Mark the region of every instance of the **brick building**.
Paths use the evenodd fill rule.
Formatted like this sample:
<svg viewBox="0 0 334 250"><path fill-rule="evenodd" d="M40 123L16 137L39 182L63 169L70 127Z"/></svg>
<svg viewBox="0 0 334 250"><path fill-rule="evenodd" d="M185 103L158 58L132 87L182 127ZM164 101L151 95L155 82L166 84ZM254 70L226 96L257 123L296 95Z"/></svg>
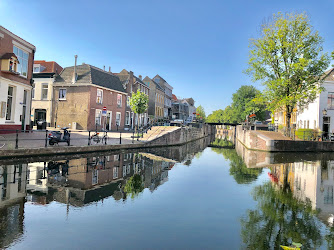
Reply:
<svg viewBox="0 0 334 250"><path fill-rule="evenodd" d="M54 122L53 111L52 107L55 103L55 98L53 98L53 84L55 80L57 75L61 73L63 69L60 65L53 61L47 62L43 60L38 61L34 61L33 74L34 86L32 92L32 113L31 117L34 122L34 125L36 125L37 121L46 121L48 126L54 126L52 122Z"/></svg>
<svg viewBox="0 0 334 250"><path fill-rule="evenodd" d="M83 64L78 66L66 67L56 79L54 83L54 89L55 105L53 105L54 121L57 127L71 127L75 129L95 130L96 127L99 130L104 129L111 130L115 130L117 125L120 129L124 129L124 122L126 102L127 95L119 78L113 74L88 64ZM102 111L105 106L107 110L106 116L102 116Z"/></svg>
<svg viewBox="0 0 334 250"><path fill-rule="evenodd" d="M30 128L31 95L34 54L36 50L35 46L24 40L3 27L0 25L0 129L17 130L25 130Z"/></svg>
<svg viewBox="0 0 334 250"><path fill-rule="evenodd" d="M125 126L130 129L134 129L134 126L137 124L140 126L146 126L149 120L148 112L147 111L143 114L139 115L139 119L137 123L138 116L134 114L131 110L129 103L132 93L136 93L138 89L141 93L144 93L149 96L149 88L142 80L142 76L136 77L133 73L132 71L128 71L124 69L121 72L116 74L120 79L122 82L123 86L126 91L128 95L127 100L126 111L125 122Z"/></svg>

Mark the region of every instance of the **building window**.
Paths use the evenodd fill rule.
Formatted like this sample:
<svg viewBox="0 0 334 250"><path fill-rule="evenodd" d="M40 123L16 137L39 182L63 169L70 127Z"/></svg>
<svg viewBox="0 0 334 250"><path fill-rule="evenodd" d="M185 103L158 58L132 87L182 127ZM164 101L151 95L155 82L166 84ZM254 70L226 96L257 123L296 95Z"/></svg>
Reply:
<svg viewBox="0 0 334 250"><path fill-rule="evenodd" d="M98 104L102 104L103 100L103 90L101 89L97 89L97 96L96 103Z"/></svg>
<svg viewBox="0 0 334 250"><path fill-rule="evenodd" d="M334 92L328 92L327 107L329 109L334 109Z"/></svg>
<svg viewBox="0 0 334 250"><path fill-rule="evenodd" d="M33 69L33 73L40 73L40 66L34 66Z"/></svg>
<svg viewBox="0 0 334 250"><path fill-rule="evenodd" d="M126 115L125 124L128 125L130 125L130 112L128 111L127 110Z"/></svg>
<svg viewBox="0 0 334 250"><path fill-rule="evenodd" d="M117 105L118 107L122 107L122 96L123 95L119 94L117 96Z"/></svg>
<svg viewBox="0 0 334 250"><path fill-rule="evenodd" d="M127 107L130 107L130 98L131 97L127 96Z"/></svg>
<svg viewBox="0 0 334 250"><path fill-rule="evenodd" d="M8 89L7 106L6 116L6 120L11 120L12 118L12 113L13 99L14 91L14 87L9 86Z"/></svg>
<svg viewBox="0 0 334 250"><path fill-rule="evenodd" d="M29 55L21 49L15 46L13 46L13 51L14 53L17 57L19 61L19 62L17 66L17 72L22 76L27 77L28 67L28 59Z"/></svg>
<svg viewBox="0 0 334 250"><path fill-rule="evenodd" d="M118 167L114 167L113 170L113 179L117 179L118 177Z"/></svg>
<svg viewBox="0 0 334 250"><path fill-rule="evenodd" d="M42 100L47 100L48 96L48 84L42 84Z"/></svg>
<svg viewBox="0 0 334 250"><path fill-rule="evenodd" d="M59 89L59 100L66 100L66 89Z"/></svg>
<svg viewBox="0 0 334 250"><path fill-rule="evenodd" d="M96 109L95 120L95 124L100 125L101 125L101 121L102 111L98 109Z"/></svg>
<svg viewBox="0 0 334 250"><path fill-rule="evenodd" d="M32 90L32 99L36 98L35 97L35 87L33 87Z"/></svg>
<svg viewBox="0 0 334 250"><path fill-rule="evenodd" d="M121 117L121 113L119 112L117 112L116 115L116 125L120 126Z"/></svg>

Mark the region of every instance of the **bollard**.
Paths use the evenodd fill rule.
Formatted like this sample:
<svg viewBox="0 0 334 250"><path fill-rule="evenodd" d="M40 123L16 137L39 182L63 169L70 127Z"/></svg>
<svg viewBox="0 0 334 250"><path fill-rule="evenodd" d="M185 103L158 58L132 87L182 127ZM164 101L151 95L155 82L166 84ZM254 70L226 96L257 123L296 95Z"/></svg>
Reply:
<svg viewBox="0 0 334 250"><path fill-rule="evenodd" d="M87 132L89 132L88 143L88 147L91 143L90 131Z"/></svg>
<svg viewBox="0 0 334 250"><path fill-rule="evenodd" d="M121 135L121 131L120 134L120 145L121 143L121 138L122 140Z"/></svg>
<svg viewBox="0 0 334 250"><path fill-rule="evenodd" d="M16 130L16 142L15 149L18 149L18 130Z"/></svg>
<svg viewBox="0 0 334 250"><path fill-rule="evenodd" d="M47 148L48 134L48 130L46 130L45 144L45 148Z"/></svg>
<svg viewBox="0 0 334 250"><path fill-rule="evenodd" d="M107 140L108 136L107 138L107 132L105 132L105 145L107 145Z"/></svg>

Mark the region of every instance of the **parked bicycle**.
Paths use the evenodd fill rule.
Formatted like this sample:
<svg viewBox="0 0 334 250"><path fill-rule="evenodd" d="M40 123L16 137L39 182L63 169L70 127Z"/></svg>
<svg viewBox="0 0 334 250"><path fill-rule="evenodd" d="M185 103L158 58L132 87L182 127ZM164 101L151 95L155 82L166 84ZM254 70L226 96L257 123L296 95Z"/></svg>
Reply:
<svg viewBox="0 0 334 250"><path fill-rule="evenodd" d="M103 144L105 141L106 143L107 137L105 133L103 136L98 135L100 134L99 132L95 132L94 135L92 135L90 139L91 139L91 144L97 144L101 142Z"/></svg>

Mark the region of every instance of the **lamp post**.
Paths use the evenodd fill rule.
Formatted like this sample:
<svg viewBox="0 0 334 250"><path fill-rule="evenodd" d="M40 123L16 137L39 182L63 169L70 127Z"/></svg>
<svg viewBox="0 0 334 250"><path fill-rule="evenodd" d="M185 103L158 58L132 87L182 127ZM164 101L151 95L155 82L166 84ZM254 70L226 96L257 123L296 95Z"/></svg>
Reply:
<svg viewBox="0 0 334 250"><path fill-rule="evenodd" d="M323 116L325 116L327 115L327 110L325 108L322 110Z"/></svg>

